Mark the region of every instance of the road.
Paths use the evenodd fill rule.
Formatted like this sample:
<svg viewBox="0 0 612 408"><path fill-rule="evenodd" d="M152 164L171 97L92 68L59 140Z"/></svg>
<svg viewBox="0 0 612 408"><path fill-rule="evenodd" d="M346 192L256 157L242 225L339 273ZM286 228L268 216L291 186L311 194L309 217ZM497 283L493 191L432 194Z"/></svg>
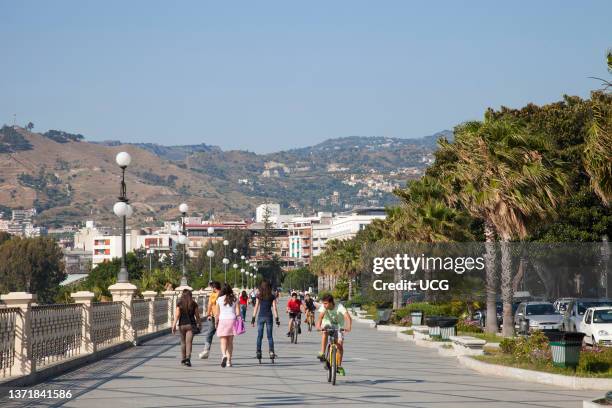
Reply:
<svg viewBox="0 0 612 408"><path fill-rule="evenodd" d="M454 358L440 357L436 350L421 348L397 339L394 334L379 332L357 322L353 331L347 336L346 377L339 377L335 387L326 382L326 373L315 357L319 346L319 334L303 333L297 345L292 345L284 335L286 327L275 329L278 359L273 366L267 359L260 365L255 358L255 329L248 327L247 333L236 338L234 364L231 368L221 368L218 338L214 342L210 360L199 360L196 355L202 348L204 337L200 334L195 340L193 368L180 366L180 349L178 336L166 335L31 388L72 390L73 397L69 400L16 401L0 400L1 407L33 407L52 406L92 408L149 407L182 407L235 406L241 407L316 406L351 407L355 406L448 407L555 407L582 407L582 400L601 396L602 392L577 391L495 377L486 377L461 367ZM264 356L267 347L264 337Z"/></svg>

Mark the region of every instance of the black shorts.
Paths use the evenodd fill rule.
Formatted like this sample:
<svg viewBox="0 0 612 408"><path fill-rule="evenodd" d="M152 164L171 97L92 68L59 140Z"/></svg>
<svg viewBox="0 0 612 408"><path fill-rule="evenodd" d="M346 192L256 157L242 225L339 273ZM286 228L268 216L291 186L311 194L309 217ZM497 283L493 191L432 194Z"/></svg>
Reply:
<svg viewBox="0 0 612 408"><path fill-rule="evenodd" d="M301 317L301 312L289 312L289 316L291 319L295 318L300 319Z"/></svg>

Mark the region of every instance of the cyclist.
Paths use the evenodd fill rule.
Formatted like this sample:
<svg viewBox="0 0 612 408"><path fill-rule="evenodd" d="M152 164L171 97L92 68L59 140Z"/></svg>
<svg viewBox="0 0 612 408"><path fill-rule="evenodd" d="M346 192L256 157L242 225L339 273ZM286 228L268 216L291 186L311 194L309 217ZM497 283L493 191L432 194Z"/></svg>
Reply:
<svg viewBox="0 0 612 408"><path fill-rule="evenodd" d="M317 330L328 327L340 329L344 328L345 333L351 332L352 320L346 308L340 303L336 304L331 294L326 294L321 297L321 304L319 308L319 314L316 326ZM337 373L344 376L346 371L342 368L343 344L344 343L343 332L339 331L336 344L338 348L337 359ZM327 332L323 330L322 335L321 349L318 357L321 362L325 361L325 349L327 342Z"/></svg>
<svg viewBox="0 0 612 408"><path fill-rule="evenodd" d="M313 325L314 323L314 313L317 307L317 306L313 298L311 298L309 293L307 292L306 291L304 303L304 307L306 314L306 322L311 321Z"/></svg>
<svg viewBox="0 0 612 408"><path fill-rule="evenodd" d="M296 292L292 292L289 300L287 304L287 312L289 315L289 323L288 328L287 337L291 337L291 330L294 318L296 318L298 322L297 330L299 335L301 333L300 322L301 314L303 305L301 301L299 300Z"/></svg>

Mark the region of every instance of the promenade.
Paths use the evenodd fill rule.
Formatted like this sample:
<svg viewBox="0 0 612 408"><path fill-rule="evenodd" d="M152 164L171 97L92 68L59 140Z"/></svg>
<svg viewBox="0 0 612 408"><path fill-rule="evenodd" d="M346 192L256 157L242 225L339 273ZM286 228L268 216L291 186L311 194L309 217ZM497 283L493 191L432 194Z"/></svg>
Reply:
<svg viewBox="0 0 612 408"><path fill-rule="evenodd" d="M215 338L210 360L199 360L196 355L202 348L204 337L199 335L195 337L193 368L180 366L179 336L165 335L69 373L29 388L41 390L72 390L72 400L10 400L6 397L0 400L0 407L72 407L93 408L148 407L197 407L236 406L240 407L317 406L352 407L357 406L446 407L504 407L581 407L583 400L601 396L601 392L576 391L502 378L483 376L459 366L455 358L440 357L436 350L426 349L398 340L393 333L381 333L359 323L354 323L354 330L347 336L346 377L339 377L335 387L326 382L326 373L315 357L319 346L319 334L304 331L297 345L292 345L286 337L285 317L279 330L275 327L276 351L279 356L274 366L265 358L261 366L254 357L256 329L248 327L247 333L236 338L234 367L224 369L220 367L219 341ZM267 355L267 344L264 336L264 355Z"/></svg>

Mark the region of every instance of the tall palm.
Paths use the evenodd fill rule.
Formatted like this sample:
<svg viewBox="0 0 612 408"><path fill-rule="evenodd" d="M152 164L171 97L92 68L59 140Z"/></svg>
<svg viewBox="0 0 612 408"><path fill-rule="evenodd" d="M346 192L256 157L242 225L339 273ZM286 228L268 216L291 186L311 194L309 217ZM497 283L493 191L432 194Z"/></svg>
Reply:
<svg viewBox="0 0 612 408"><path fill-rule="evenodd" d="M485 118L485 122L468 122L457 129L454 142L443 147L452 149L458 159L452 175L455 184L460 186L456 197L467 210L484 221L487 250L487 277L494 277L493 258L489 257L492 239L496 235L500 239L501 261L502 265L501 284L503 307L503 335L513 334L512 313L512 269L509 242L513 239L526 237L530 223L537 219L543 219L551 214L558 203L560 194L568 187L561 163L548 158L545 153L550 148L542 136L531 133L521 124L514 120ZM496 316L495 306L490 297L492 286L487 281L487 316ZM488 318L486 330L491 331L496 319Z"/></svg>
<svg viewBox="0 0 612 408"><path fill-rule="evenodd" d="M612 150L612 94L608 93L593 92L592 96L593 118L585 142L584 159L584 163L587 173L589 174L591 186L596 194L600 197L604 204L608 206L612 200L612 162L610 158Z"/></svg>

